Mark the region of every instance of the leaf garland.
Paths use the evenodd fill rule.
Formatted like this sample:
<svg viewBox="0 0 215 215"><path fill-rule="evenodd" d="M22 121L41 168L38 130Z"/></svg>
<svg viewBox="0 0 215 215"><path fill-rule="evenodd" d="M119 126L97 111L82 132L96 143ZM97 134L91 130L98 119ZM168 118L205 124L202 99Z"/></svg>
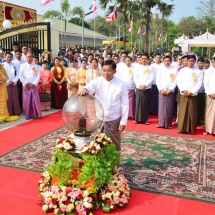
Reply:
<svg viewBox="0 0 215 215"><path fill-rule="evenodd" d="M51 165L46 168L46 169L49 173L51 177L56 177L59 181L55 184L58 185L65 185L70 178L71 176L73 164L73 162L69 155L66 151L62 151L61 149L56 149L56 151L52 158L52 162Z"/></svg>
<svg viewBox="0 0 215 215"><path fill-rule="evenodd" d="M101 153L99 154L93 155L87 154L83 154L83 159L85 163L82 167L82 171L79 176L78 179L83 183L87 182L88 180L93 179L95 183L95 187L94 188L98 190L99 189L106 183L111 183L113 174L116 170L119 162L120 156L120 152L116 150L115 144L108 144L103 147Z"/></svg>

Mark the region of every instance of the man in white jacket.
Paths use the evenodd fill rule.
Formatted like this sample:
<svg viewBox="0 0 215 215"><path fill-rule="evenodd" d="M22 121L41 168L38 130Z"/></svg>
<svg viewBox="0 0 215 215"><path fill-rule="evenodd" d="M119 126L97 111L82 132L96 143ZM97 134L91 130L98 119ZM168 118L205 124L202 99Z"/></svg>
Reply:
<svg viewBox="0 0 215 215"><path fill-rule="evenodd" d="M120 141L120 133L124 130L127 123L128 113L129 108L128 95L126 84L123 81L113 75L116 73L116 63L112 60L106 60L103 65L102 70L102 76L96 78L83 88L79 95L91 94L95 94L95 96L99 101L102 105L104 109L104 132L112 139L116 146L116 150L121 150Z"/></svg>

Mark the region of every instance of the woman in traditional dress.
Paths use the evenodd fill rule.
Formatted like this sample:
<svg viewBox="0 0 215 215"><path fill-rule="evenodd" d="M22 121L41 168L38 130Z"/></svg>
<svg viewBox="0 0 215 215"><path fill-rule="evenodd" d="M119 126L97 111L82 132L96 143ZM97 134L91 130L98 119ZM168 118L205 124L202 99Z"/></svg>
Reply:
<svg viewBox="0 0 215 215"><path fill-rule="evenodd" d="M205 123L205 131L204 133L205 135L210 134L215 134L215 56L212 60L212 67L205 71L204 79L204 83L205 91L207 95L206 104Z"/></svg>
<svg viewBox="0 0 215 215"><path fill-rule="evenodd" d="M51 68L51 71L53 76L52 93L52 99L54 108L62 108L64 104L67 99L67 92L65 80L66 80L66 69L60 65L60 59L56 57L54 60L54 67Z"/></svg>
<svg viewBox="0 0 215 215"><path fill-rule="evenodd" d="M78 83L76 81L76 74L78 66L78 61L74 59L70 62L70 66L71 67L67 68L66 73L67 87L68 95L68 99L72 96L76 94L78 90Z"/></svg>
<svg viewBox="0 0 215 215"><path fill-rule="evenodd" d="M6 118L10 117L9 116L9 113L7 107L8 94L7 93L6 83L9 78L6 71L5 70L1 64L0 65L0 123L4 123Z"/></svg>
<svg viewBox="0 0 215 215"><path fill-rule="evenodd" d="M86 84L89 84L90 82L91 81L95 78L99 76L101 76L101 72L98 68L98 60L95 58L93 58L90 63L91 63L91 68L87 70L86 75Z"/></svg>
<svg viewBox="0 0 215 215"><path fill-rule="evenodd" d="M60 65L65 69L67 69L67 63L65 59L60 59Z"/></svg>
<svg viewBox="0 0 215 215"><path fill-rule="evenodd" d="M76 81L78 84L78 91L80 92L86 84L86 78L87 64L87 60L83 59L81 62L81 68L77 70L76 77Z"/></svg>
<svg viewBox="0 0 215 215"><path fill-rule="evenodd" d="M166 55L163 59L163 63L164 65L158 70L156 78L156 84L158 88L159 94L158 110L158 114L159 124L155 127L160 128L166 128L171 129L172 127L172 120L174 105L174 91L176 87L176 83L177 69L171 66L171 57Z"/></svg>
<svg viewBox="0 0 215 215"><path fill-rule="evenodd" d="M51 88L52 78L52 74L50 70L48 70L48 61L43 61L42 63L42 67L40 71L40 80L38 85L38 89L39 93L48 93L50 97L51 95ZM51 104L50 106L50 102L40 102L41 107L41 111L46 111L50 110Z"/></svg>

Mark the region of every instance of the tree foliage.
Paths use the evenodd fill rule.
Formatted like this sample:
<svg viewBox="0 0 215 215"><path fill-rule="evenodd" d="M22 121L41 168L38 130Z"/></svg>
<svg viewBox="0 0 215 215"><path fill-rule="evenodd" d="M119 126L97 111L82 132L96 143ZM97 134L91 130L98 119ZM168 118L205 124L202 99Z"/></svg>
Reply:
<svg viewBox="0 0 215 215"><path fill-rule="evenodd" d="M63 14L59 11L55 10L49 10L47 11L46 11L42 17L44 18L42 19L54 18L61 19L62 15Z"/></svg>

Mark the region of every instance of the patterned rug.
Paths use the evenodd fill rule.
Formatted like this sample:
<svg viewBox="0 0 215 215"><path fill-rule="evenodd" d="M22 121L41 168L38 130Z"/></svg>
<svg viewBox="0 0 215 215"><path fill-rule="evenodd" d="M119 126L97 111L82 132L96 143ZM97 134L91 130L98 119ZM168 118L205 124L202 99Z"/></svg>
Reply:
<svg viewBox="0 0 215 215"><path fill-rule="evenodd" d="M120 170L127 178L131 187L136 189L162 193L211 202L215 203L215 146L214 148L215 141L211 140L166 135L162 135L153 133L147 133L132 131L127 131L123 133L122 144L122 152L120 166ZM68 130L63 127L46 135L8 153L0 157L0 165L7 166L35 171L43 171L50 161L54 150L57 138L65 136L68 134Z"/></svg>

